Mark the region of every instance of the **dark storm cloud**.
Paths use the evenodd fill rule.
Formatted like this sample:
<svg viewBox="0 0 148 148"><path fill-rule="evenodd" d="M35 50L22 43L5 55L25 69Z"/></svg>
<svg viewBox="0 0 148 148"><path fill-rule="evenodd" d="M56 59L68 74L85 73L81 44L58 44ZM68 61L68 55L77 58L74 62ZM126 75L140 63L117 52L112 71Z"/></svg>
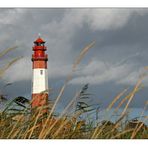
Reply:
<svg viewBox="0 0 148 148"><path fill-rule="evenodd" d="M14 84L8 87L5 91L10 97L13 96L24 95L28 97L31 91L31 81L32 77L31 68L31 58L33 42L40 32L47 42L49 59L48 65L49 77L49 85L57 92L52 96L55 97L67 76L70 73L74 60L78 55L83 47L95 39L96 43L95 46L90 50L79 66L63 97L66 101L60 103L64 105L67 101L71 99L73 94L85 84L90 82L90 89L95 95L94 102L100 101L103 105L107 105L114 97L126 87L128 86L132 87L136 82L141 72L143 67L147 65L148 61L147 57L148 53L147 49L148 45L147 39L148 39L148 9L0 9L0 38L1 50L16 45L20 46L16 50L10 53L1 59L0 60L1 63L6 63L12 59L19 56L25 57L19 61L9 69L3 78L1 83L5 84L11 82ZM138 100L138 95L132 105L136 107L142 106L146 100L147 93L146 91L148 84L148 79L146 78L144 82L145 88L141 95L140 100Z"/></svg>

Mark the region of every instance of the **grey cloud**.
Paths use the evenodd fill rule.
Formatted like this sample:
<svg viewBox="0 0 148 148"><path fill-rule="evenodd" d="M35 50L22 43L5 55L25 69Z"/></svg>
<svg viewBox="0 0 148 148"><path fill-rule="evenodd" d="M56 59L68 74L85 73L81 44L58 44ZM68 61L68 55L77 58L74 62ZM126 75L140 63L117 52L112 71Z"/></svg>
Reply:
<svg viewBox="0 0 148 148"><path fill-rule="evenodd" d="M18 56L23 56L24 58L12 66L6 73L1 81L4 83L12 82L16 85L9 87L9 92L13 92L13 95L17 95L18 91L27 96L30 92L26 87L30 88L32 72L31 69L31 58L33 42L37 37L39 32L47 42L46 43L48 50L49 60L48 65L50 85L59 88L63 82L62 82L70 72L74 61L82 48L93 40L97 40L95 46L91 49L78 67L78 69L74 75L73 79L70 83L71 91L77 87L88 82L90 82L95 94L104 98L108 96L102 97L106 94L113 96L118 93L119 89L110 90L110 87L114 86L116 88L124 88L125 85L134 85L143 67L147 65L148 61L147 55L148 55L147 49L148 45L147 43L148 33L147 29L148 23L148 9L96 9L0 9L0 43L2 48L0 50L16 45L20 46L15 50L0 60L1 63L5 63ZM147 78L144 82L147 87ZM146 92L142 95L146 97ZM93 61L89 63L90 59ZM71 94L69 93L66 98Z"/></svg>

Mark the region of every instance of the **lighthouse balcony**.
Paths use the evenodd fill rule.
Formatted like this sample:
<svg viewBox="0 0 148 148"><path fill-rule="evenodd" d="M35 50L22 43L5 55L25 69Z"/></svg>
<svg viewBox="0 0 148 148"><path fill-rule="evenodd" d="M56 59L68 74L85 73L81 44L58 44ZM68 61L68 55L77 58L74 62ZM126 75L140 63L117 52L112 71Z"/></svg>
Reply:
<svg viewBox="0 0 148 148"><path fill-rule="evenodd" d="M32 61L40 60L43 61L48 61L48 55L46 54L43 56L35 56L33 53L32 57Z"/></svg>
<svg viewBox="0 0 148 148"><path fill-rule="evenodd" d="M39 50L45 50L43 51L47 50L47 47L46 46L34 46L33 49L34 51Z"/></svg>

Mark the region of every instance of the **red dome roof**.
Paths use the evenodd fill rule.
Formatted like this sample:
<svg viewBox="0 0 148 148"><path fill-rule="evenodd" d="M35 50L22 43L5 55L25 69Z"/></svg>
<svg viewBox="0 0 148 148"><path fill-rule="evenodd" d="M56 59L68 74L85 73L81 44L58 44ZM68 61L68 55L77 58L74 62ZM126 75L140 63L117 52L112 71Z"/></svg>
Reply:
<svg viewBox="0 0 148 148"><path fill-rule="evenodd" d="M45 41L41 38L40 37L35 41L33 42L35 43L45 43Z"/></svg>

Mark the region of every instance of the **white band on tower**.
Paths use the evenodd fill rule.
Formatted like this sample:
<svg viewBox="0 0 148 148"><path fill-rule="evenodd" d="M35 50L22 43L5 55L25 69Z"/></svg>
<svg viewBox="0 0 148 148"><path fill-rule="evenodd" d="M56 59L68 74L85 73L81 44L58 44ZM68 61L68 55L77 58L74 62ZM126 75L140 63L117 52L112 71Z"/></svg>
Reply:
<svg viewBox="0 0 148 148"><path fill-rule="evenodd" d="M36 68L38 69L33 69L33 94L38 94L43 92L46 91L48 92L48 74L47 69L41 68Z"/></svg>

